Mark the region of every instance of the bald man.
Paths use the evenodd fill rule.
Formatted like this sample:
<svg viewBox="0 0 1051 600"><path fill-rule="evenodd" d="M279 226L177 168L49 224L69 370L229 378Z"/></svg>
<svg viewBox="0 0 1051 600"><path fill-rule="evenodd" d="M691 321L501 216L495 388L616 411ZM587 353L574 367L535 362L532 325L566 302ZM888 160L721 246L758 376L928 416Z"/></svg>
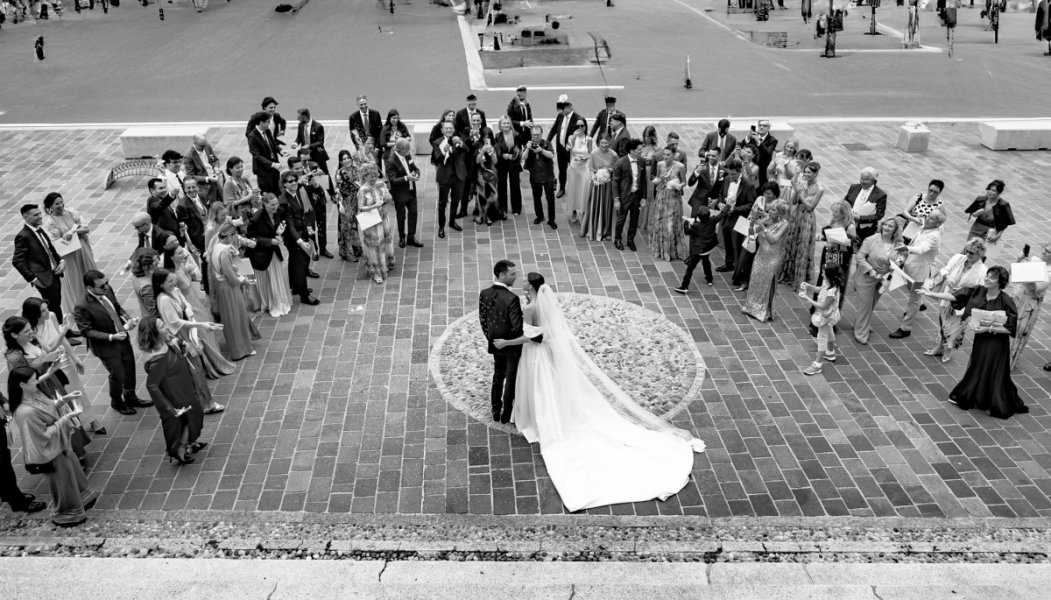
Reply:
<svg viewBox="0 0 1051 600"><path fill-rule="evenodd" d="M186 178L191 178L197 181L200 195L205 201L207 205L222 200L222 194L220 181L221 169L220 160L210 144L204 136L199 134L194 136L192 146L183 159Z"/></svg>
<svg viewBox="0 0 1051 600"><path fill-rule="evenodd" d="M859 243L876 232L879 224L886 212L887 193L877 186L878 172L873 167L866 167L860 173L859 182L850 186L843 200L852 206L858 239Z"/></svg>

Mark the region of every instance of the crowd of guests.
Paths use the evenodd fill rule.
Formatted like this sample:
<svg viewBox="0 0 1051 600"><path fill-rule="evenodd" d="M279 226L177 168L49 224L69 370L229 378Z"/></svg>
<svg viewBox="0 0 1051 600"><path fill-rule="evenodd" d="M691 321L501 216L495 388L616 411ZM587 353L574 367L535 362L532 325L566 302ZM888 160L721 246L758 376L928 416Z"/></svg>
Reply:
<svg viewBox="0 0 1051 600"><path fill-rule="evenodd" d="M709 287L721 271L741 298L742 312L761 322L772 321L778 283L800 296L818 345L805 374L816 375L837 359L836 335L846 296L852 295L855 342L868 344L879 298L901 287L908 305L890 339L910 337L920 312L931 308L938 320L930 355L947 362L972 330L974 342L966 373L948 399L961 408L979 407L1002 419L1027 410L1010 378L1036 322L1048 284L1044 281L1010 283L1008 269L994 263L1005 232L1015 223L1001 180L995 180L963 211L944 205L944 182L936 179L893 212L876 170L867 167L839 200L820 182L821 164L794 139L780 144L762 119L739 141L725 118L702 142L695 167L673 131L660 141L653 126L629 136L626 117L611 96L590 126L566 96L560 97L550 130L535 123L526 88L520 87L492 130L472 94L461 110L446 109L432 129L430 161L435 171L438 240L462 229L469 214L478 228L521 215L523 182L533 194L533 224L558 229L557 200L575 236L637 252L637 236L655 260L685 262L684 278L674 292L688 294L698 264ZM316 305L313 263L336 256L329 251L329 213L335 210L334 245L341 261L363 264L362 275L381 285L396 271L395 232L403 256L419 247L417 194L421 171L414 161L412 136L395 109L384 118L361 95L348 121L350 141L330 171L325 129L306 108L298 110L294 143L283 142L288 125L269 96L249 119L245 133L251 164L236 155L222 161L204 136L196 136L186 154L170 149L161 156L161 175L148 181L144 209L132 217L137 247L121 271L129 270L140 317L131 317L94 261L90 220L56 192L20 209L25 224L15 237L13 266L39 293L3 324L8 372L8 415L20 433L27 469L50 478L53 521L66 526L81 523L96 494L85 483L86 447L94 435L106 435L80 379L86 367L73 348L83 343L107 370L110 407L126 416L153 405L161 417L165 454L182 466L208 445L200 440L204 416L225 410L212 398L208 382L235 372L235 362L254 355L259 333L253 315L285 316L295 304ZM942 266L936 264L946 217L956 212L967 216L969 231L965 245ZM44 505L18 490L8 456L0 456L1 498L16 510L42 510ZM149 401L137 397L135 346L142 357ZM1016 262L1051 262L1050 243ZM818 224L816 213L828 204L829 222ZM711 254L722 255L714 270Z"/></svg>

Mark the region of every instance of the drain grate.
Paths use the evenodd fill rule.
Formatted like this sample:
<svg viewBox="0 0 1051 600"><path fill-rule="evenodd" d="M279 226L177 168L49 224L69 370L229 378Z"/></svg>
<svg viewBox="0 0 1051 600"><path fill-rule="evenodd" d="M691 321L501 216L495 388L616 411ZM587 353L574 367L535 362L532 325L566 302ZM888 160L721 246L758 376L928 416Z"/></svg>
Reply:
<svg viewBox="0 0 1051 600"><path fill-rule="evenodd" d="M862 143L845 143L841 145L847 150L852 152L869 151L872 149L866 145Z"/></svg>

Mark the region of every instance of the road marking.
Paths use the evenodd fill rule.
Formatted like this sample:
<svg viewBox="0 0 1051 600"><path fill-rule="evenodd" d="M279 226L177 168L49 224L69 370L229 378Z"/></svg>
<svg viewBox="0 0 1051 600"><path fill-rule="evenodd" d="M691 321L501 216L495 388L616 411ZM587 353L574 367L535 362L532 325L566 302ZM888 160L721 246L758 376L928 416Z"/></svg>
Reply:
<svg viewBox="0 0 1051 600"><path fill-rule="evenodd" d="M465 17L461 15L457 17L467 65L470 89L480 91L487 90L484 73L484 68L474 44L476 37L472 31Z"/></svg>
<svg viewBox="0 0 1051 600"><path fill-rule="evenodd" d="M791 73L791 69L788 67L775 61L771 61L773 65L784 70Z"/></svg>
<svg viewBox="0 0 1051 600"><path fill-rule="evenodd" d="M744 39L742 35L736 30L706 14L702 11L680 0L673 0L673 1L698 15L726 31Z"/></svg>
<svg viewBox="0 0 1051 600"><path fill-rule="evenodd" d="M625 88L621 85L595 85L591 86L571 85L539 85L537 86L531 85L527 89L532 90L621 90ZM487 87L486 91L515 91L518 87Z"/></svg>

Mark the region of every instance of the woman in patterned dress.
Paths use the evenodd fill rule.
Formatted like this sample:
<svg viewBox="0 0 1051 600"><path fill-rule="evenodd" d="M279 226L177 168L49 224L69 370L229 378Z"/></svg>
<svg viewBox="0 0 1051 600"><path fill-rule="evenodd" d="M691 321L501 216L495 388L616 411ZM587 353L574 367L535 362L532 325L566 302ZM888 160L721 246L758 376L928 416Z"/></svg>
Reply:
<svg viewBox="0 0 1051 600"><path fill-rule="evenodd" d="M757 237L757 250L752 265L747 296L742 309L743 313L762 322L773 320L772 305L776 287L776 281L784 256L784 242L788 224L788 207L783 201L775 199L766 206L765 219L755 226Z"/></svg>
<svg viewBox="0 0 1051 600"><path fill-rule="evenodd" d="M915 195L898 216L905 220L905 227L910 228L910 224L914 224L911 228L917 231L922 228L927 216L941 208L943 204L940 195L944 188L944 183L937 179L932 179L928 185L927 192ZM913 235L903 235L903 239L906 244L911 243Z"/></svg>
<svg viewBox="0 0 1051 600"><path fill-rule="evenodd" d="M356 156L348 150L344 149L339 152L338 158L339 168L335 176L338 195L339 216L338 220L339 240L338 245L340 258L345 261L358 262L363 252L356 217L358 210L358 192L360 180L359 170L362 163L360 155Z"/></svg>
<svg viewBox="0 0 1051 600"><path fill-rule="evenodd" d="M816 240L816 228L814 211L820 202L825 190L817 180L821 167L817 161L810 161L792 182L792 196L796 203L793 218L787 233L785 258L778 281L796 288L800 282L809 281Z"/></svg>
<svg viewBox="0 0 1051 600"><path fill-rule="evenodd" d="M231 214L235 215L246 223L257 208L257 204L261 204L261 196L260 191L252 186L250 180L245 174L245 167L244 162L241 158L234 156L227 159L226 170L227 176L223 185L223 202L227 207Z"/></svg>
<svg viewBox="0 0 1051 600"><path fill-rule="evenodd" d="M392 198L384 182L380 180L378 170L373 163L362 165L360 171L362 179L358 195L359 211L363 212L371 210L377 211L381 222L361 230L366 267L374 282L382 285L388 272L395 265L394 250L394 225L392 217Z"/></svg>
<svg viewBox="0 0 1051 600"><path fill-rule="evenodd" d="M682 190L686 182L685 166L674 160L674 150L670 145L662 150L662 160L657 166L657 175L652 179L656 189L656 196L653 202L650 227L647 233L647 243L649 251L654 259L672 261L682 259L686 256L685 234L683 228L683 215Z"/></svg>
<svg viewBox="0 0 1051 600"><path fill-rule="evenodd" d="M53 240L63 240L69 243L75 235L80 241L80 249L64 256L65 270L61 279L62 303L69 308L76 306L84 299L86 290L83 281L83 275L89 270L97 269L89 236L89 229L79 213L65 207L63 196L56 192L47 194L43 202L44 209L47 214L44 223L44 229Z"/></svg>

